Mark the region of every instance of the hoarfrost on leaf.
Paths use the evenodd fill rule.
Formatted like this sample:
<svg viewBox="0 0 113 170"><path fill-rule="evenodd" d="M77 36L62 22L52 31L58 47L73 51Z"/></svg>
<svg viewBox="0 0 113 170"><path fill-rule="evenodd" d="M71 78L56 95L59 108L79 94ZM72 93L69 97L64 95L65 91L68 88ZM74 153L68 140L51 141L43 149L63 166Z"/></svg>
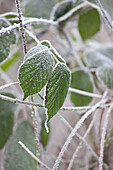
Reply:
<svg viewBox="0 0 113 170"><path fill-rule="evenodd" d="M66 97L68 90L70 82L70 71L68 67L63 63L58 63L55 68L49 80L48 81L46 88L45 105L45 106L48 110L47 109L48 117L48 121L57 113L62 106Z"/></svg>

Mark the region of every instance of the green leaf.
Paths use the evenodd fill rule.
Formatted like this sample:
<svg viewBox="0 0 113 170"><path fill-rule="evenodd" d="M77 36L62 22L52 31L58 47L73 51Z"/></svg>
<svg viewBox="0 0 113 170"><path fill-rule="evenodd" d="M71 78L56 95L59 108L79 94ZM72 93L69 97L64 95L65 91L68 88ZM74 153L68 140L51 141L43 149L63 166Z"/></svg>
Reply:
<svg viewBox="0 0 113 170"><path fill-rule="evenodd" d="M7 33L0 35L0 62L4 61L9 55L10 51L10 48L11 44L15 44L16 42L16 37L14 33L15 32L9 32L11 33ZM8 20L2 19L0 19L0 29L7 27L11 26L10 25L7 21Z"/></svg>
<svg viewBox="0 0 113 170"><path fill-rule="evenodd" d="M113 65L113 45L105 45L107 46L103 46L94 50L87 51L87 53L85 55L85 62L88 67L93 68L97 68L101 66L108 66Z"/></svg>
<svg viewBox="0 0 113 170"><path fill-rule="evenodd" d="M37 53L39 53L45 51L49 51L47 47L43 45L39 44L38 45L30 49L26 55L25 54L24 60L28 59L28 58L33 56Z"/></svg>
<svg viewBox="0 0 113 170"><path fill-rule="evenodd" d="M71 82L71 87L77 89L82 90L88 92L93 92L93 86L90 75L87 73L86 73L82 70L76 70L72 72L71 77L72 75ZM91 102L92 98L87 96L85 96L75 93L71 92L71 99L72 103L76 106L85 106L89 104Z"/></svg>
<svg viewBox="0 0 113 170"><path fill-rule="evenodd" d="M53 54L57 59L59 61L63 63L65 63L65 61L57 51L51 44L48 40L45 40L41 42L41 44L48 47Z"/></svg>
<svg viewBox="0 0 113 170"><path fill-rule="evenodd" d="M34 1L30 0L25 0L25 16L30 17L35 17L48 19L50 18L50 14L53 7L57 1L58 0L40 0L42 1L38 0L32 0Z"/></svg>
<svg viewBox="0 0 113 170"><path fill-rule="evenodd" d="M39 51L39 47L36 53L36 50L34 53L34 47L32 52L32 48L27 54L27 57L24 58L28 58L21 64L19 71L19 77L20 85L24 93L24 99L31 95L38 93L45 85L49 78L51 74L53 69L54 63L51 52L50 52L47 50L40 52Z"/></svg>
<svg viewBox="0 0 113 170"><path fill-rule="evenodd" d="M80 15L78 23L78 28L81 36L83 40L85 40L92 37L93 36L100 30L100 24L101 24L99 12L95 9L91 9L89 10L84 13Z"/></svg>
<svg viewBox="0 0 113 170"><path fill-rule="evenodd" d="M63 104L67 94L70 82L70 71L66 65L62 63L58 63L55 68L50 78L46 87L45 105L45 106L47 109L48 117L48 121L57 113Z"/></svg>
<svg viewBox="0 0 113 170"><path fill-rule="evenodd" d="M72 9L73 5L73 1L71 0L67 0L60 2L55 5L52 11L51 15L51 19L56 21L56 20L65 14L70 10Z"/></svg>
<svg viewBox="0 0 113 170"><path fill-rule="evenodd" d="M13 128L14 124L14 114L16 110L17 105L14 105L16 104L9 102L11 101L6 101L2 99L0 99L0 137L1 135L0 142L0 149L2 149L8 140L10 136L12 133ZM12 94L8 93L0 93L3 95L11 97L15 98L14 97Z"/></svg>
<svg viewBox="0 0 113 170"><path fill-rule="evenodd" d="M17 127L16 130L11 138L8 143L6 149L5 157L4 162L4 170L36 170L37 168L36 169L37 164L35 160L17 143L20 141L22 141L30 150L32 152L35 154L36 150L35 141L32 127L30 123L26 121L22 121Z"/></svg>
<svg viewBox="0 0 113 170"><path fill-rule="evenodd" d="M96 72L97 77L102 84L113 90L113 65L111 66L107 67L109 66L99 67Z"/></svg>
<svg viewBox="0 0 113 170"><path fill-rule="evenodd" d="M0 68L5 71L11 67L19 58L21 56L21 52L18 52L16 53L12 56L9 58L4 62L0 65Z"/></svg>

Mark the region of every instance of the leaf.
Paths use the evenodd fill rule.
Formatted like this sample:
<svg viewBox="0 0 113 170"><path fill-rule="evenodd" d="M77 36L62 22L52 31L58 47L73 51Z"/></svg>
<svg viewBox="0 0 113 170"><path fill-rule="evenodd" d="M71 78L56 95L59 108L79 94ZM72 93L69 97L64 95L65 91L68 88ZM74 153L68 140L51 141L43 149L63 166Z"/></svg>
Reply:
<svg viewBox="0 0 113 170"><path fill-rule="evenodd" d="M97 68L101 66L108 66L113 65L113 45L108 45L101 47L94 50L87 51L87 53L85 55L85 62L88 67L93 68Z"/></svg>
<svg viewBox="0 0 113 170"><path fill-rule="evenodd" d="M100 24L101 24L99 12L95 9L91 9L85 12L86 13L81 14L79 18L78 25L79 32L83 40L85 40L92 37L93 36L100 30Z"/></svg>
<svg viewBox="0 0 113 170"><path fill-rule="evenodd" d="M24 60L28 59L28 58L33 56L38 53L45 51L49 51L47 47L43 45L39 44L38 45L30 49L26 55L25 54Z"/></svg>
<svg viewBox="0 0 113 170"><path fill-rule="evenodd" d="M20 141L22 141L30 150L32 152L35 154L36 150L35 141L32 127L30 123L26 121L24 121L17 125L17 127L16 130L11 138L8 143L6 149L5 157L4 162L4 170L36 170L37 168L36 169L37 164L35 160L17 143Z"/></svg>
<svg viewBox="0 0 113 170"><path fill-rule="evenodd" d="M77 89L82 90L88 92L93 92L93 86L90 75L87 73L86 73L82 70L76 70L72 72L71 77L72 75L71 82L71 87ZM85 96L75 93L71 92L71 99L72 103L76 106L85 106L89 104L91 102L92 98L87 96Z"/></svg>
<svg viewBox="0 0 113 170"><path fill-rule="evenodd" d="M55 21L59 18L65 14L70 10L72 9L73 5L73 1L71 0L67 0L60 2L55 5L52 11L51 15L51 19Z"/></svg>
<svg viewBox="0 0 113 170"><path fill-rule="evenodd" d="M9 55L10 51L10 48L11 44L15 44L16 42L16 37L14 33L15 32L11 32L9 33L5 33L1 35L0 36L0 62L4 61ZM10 24L6 21L8 20L2 19L0 19L0 29L10 26Z"/></svg>
<svg viewBox="0 0 113 170"><path fill-rule="evenodd" d="M99 81L104 85L113 90L113 65L111 66L107 67L109 66L100 67L97 69L96 74Z"/></svg>
<svg viewBox="0 0 113 170"><path fill-rule="evenodd" d="M46 87L45 105L45 106L47 109L48 117L48 121L57 113L63 104L67 94L70 82L70 71L66 65L62 63L58 63L55 68L50 78Z"/></svg>
<svg viewBox="0 0 113 170"><path fill-rule="evenodd" d="M2 149L8 140L12 133L13 128L14 124L14 114L16 110L17 105L14 105L16 104L9 102L11 101L6 101L2 99L0 99L0 137L1 135L0 140L0 149ZM0 93L3 95L11 97L15 98L14 97L12 94L8 93Z"/></svg>
<svg viewBox="0 0 113 170"><path fill-rule="evenodd" d="M59 61L63 63L65 63L65 61L57 51L51 44L48 40L45 40L41 42L41 44L48 47L53 54L57 59Z"/></svg>
<svg viewBox="0 0 113 170"><path fill-rule="evenodd" d="M58 0L40 0L42 1L38 0L32 0L34 1L30 0L25 0L25 16L30 17L35 17L48 19L50 18L50 14L53 7L57 1Z"/></svg>
<svg viewBox="0 0 113 170"><path fill-rule="evenodd" d="M37 48L37 54L34 50L34 48L30 50L25 57L26 58L27 58L21 65L19 71L19 77L20 85L24 93L24 99L31 95L38 93L45 85L49 78L51 74L53 69L54 63L51 52L48 51L48 50L40 52L39 53L39 48ZM35 49L36 51L36 48Z"/></svg>
<svg viewBox="0 0 113 170"><path fill-rule="evenodd" d="M11 67L19 58L21 56L21 52L18 52L16 53L12 56L9 58L4 62L0 65L0 68L5 71Z"/></svg>

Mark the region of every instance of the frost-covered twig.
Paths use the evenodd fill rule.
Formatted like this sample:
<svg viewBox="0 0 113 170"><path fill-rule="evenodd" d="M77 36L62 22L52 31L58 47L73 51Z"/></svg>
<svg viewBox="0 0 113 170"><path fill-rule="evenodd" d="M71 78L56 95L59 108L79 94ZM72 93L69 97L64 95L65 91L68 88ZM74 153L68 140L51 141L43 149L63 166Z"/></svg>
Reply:
<svg viewBox="0 0 113 170"><path fill-rule="evenodd" d="M62 107L61 110L64 111L69 110L70 111L83 110L85 111L90 109L94 106L83 106L79 107ZM103 109L107 108L111 106L110 102L109 104L100 105L97 109ZM83 113L77 112L77 114L81 114Z"/></svg>
<svg viewBox="0 0 113 170"><path fill-rule="evenodd" d="M78 152L82 145L82 142L80 142L73 155L68 167L67 170L71 170L71 168L75 159L75 157L76 157ZM95 119L97 115L97 111L93 118L88 128L83 137L84 141L90 131L94 123Z"/></svg>
<svg viewBox="0 0 113 170"><path fill-rule="evenodd" d="M59 28L66 40L71 50L71 52L77 63L80 67L82 70L87 71L87 69L82 62L78 54L74 48L73 44L71 39L68 35L64 30L63 28L59 26Z"/></svg>
<svg viewBox="0 0 113 170"><path fill-rule="evenodd" d="M102 95L88 92L77 89L71 88L69 88L69 91L72 92L76 93L87 96L97 98L102 98Z"/></svg>
<svg viewBox="0 0 113 170"><path fill-rule="evenodd" d="M33 33L29 31L29 30L25 28L24 30L25 30L28 35L34 39L37 43L37 44L40 43L40 42L34 34L33 36Z"/></svg>
<svg viewBox="0 0 113 170"><path fill-rule="evenodd" d="M2 90L13 85L16 85L20 83L18 82L14 82L0 86L0 90Z"/></svg>
<svg viewBox="0 0 113 170"><path fill-rule="evenodd" d="M57 170L61 161L62 157L64 154L64 153L67 149L67 148L71 141L73 137L73 135L74 137L77 131L82 125L85 120L85 118L86 120L88 116L92 114L91 113L95 111L100 105L105 103L107 100L108 99L103 99L95 105L87 112L82 117L77 123L72 131L68 137L61 150L56 161L55 162L54 166L53 166L52 170Z"/></svg>
<svg viewBox="0 0 113 170"><path fill-rule="evenodd" d="M68 12L57 20L58 23L61 23L67 20L68 19L76 12L80 9L88 5L87 2L83 2L85 3L82 3L74 8L73 8Z"/></svg>
<svg viewBox="0 0 113 170"><path fill-rule="evenodd" d="M56 28L58 25L56 21L54 21L45 19L39 18L41 19L36 18L32 18L26 21L23 21L23 26L25 26L35 24L51 25L55 26ZM15 24L13 25L12 25L6 28L3 28L0 30L0 34L4 34L5 33L10 32L20 27L20 24Z"/></svg>
<svg viewBox="0 0 113 170"><path fill-rule="evenodd" d="M19 17L20 26L20 30L22 35L23 44L25 55L27 52L27 47L25 39L25 35L24 31L23 24L22 12L20 6L20 1L19 0L15 0L17 7L17 9Z"/></svg>
<svg viewBox="0 0 113 170"><path fill-rule="evenodd" d="M84 138L84 136L83 138L80 134L79 136L79 133L75 132L77 133L75 134L80 140L88 149L97 161L99 162L99 158L97 154L95 153L91 147ZM58 113L58 114L63 122L71 129L69 130L73 130L72 126L68 123L68 122L62 115ZM104 163L104 167L107 169L106 163L105 165ZM86 132L88 132L92 125L91 125L89 129L88 127L88 131Z"/></svg>
<svg viewBox="0 0 113 170"><path fill-rule="evenodd" d="M33 105L32 107L32 111L33 121L34 133L35 137L36 149L36 154L37 158L40 158L40 144L39 137L38 128L38 124L36 118L35 109ZM37 166L37 170L40 168L40 164L38 162ZM31 98L31 102L34 103L34 100L32 95Z"/></svg>
<svg viewBox="0 0 113 170"><path fill-rule="evenodd" d="M21 141L17 142L20 144L25 151L27 151L28 154L39 163L44 167L49 170L51 170L51 168L50 168L39 159L25 146Z"/></svg>
<svg viewBox="0 0 113 170"><path fill-rule="evenodd" d="M28 102L22 101L16 98L16 99L6 96L0 94L0 98L4 100L6 100L12 102L16 104L23 104L33 106L40 107L44 108L44 106L40 104L37 104Z"/></svg>
<svg viewBox="0 0 113 170"><path fill-rule="evenodd" d="M101 11L103 15L103 17L108 24L111 29L112 30L113 30L113 26L112 23L106 14L106 13L100 1L101 0L95 0Z"/></svg>
<svg viewBox="0 0 113 170"><path fill-rule="evenodd" d="M113 108L113 102L112 104L108 110L106 114L106 116L104 122L102 133L101 137L100 150L99 164L99 170L102 170L103 168L103 163L104 149L105 137L108 123L109 116Z"/></svg>

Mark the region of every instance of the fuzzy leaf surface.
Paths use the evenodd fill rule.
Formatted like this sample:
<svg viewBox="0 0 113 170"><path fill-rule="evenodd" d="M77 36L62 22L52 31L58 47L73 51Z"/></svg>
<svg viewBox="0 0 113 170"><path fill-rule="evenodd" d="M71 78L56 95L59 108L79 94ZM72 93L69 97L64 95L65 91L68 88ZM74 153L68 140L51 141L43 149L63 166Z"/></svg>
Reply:
<svg viewBox="0 0 113 170"><path fill-rule="evenodd" d="M107 66L103 67L99 67L96 72L97 77L102 84L113 90L113 66L110 67L109 65L109 67Z"/></svg>
<svg viewBox="0 0 113 170"><path fill-rule="evenodd" d="M35 154L36 150L34 134L33 133L33 129L30 123L26 121L22 121L24 122L19 123L13 135L10 140L9 140L7 145L6 150L4 161L4 170L36 170L37 168L36 169L37 164L35 160L17 143L20 141L22 141L29 149L29 150Z"/></svg>
<svg viewBox="0 0 113 170"><path fill-rule="evenodd" d="M24 0L25 2L25 16L29 17L33 17L44 18L48 19L50 18L50 14L53 7L57 1L58 0L40 0L42 1L38 0L32 0L34 1L30 0Z"/></svg>
<svg viewBox="0 0 113 170"><path fill-rule="evenodd" d="M31 95L38 93L45 85L49 78L51 74L53 69L54 63L52 56L50 52L37 52L39 53L34 53L34 55L32 55L25 60L24 61L21 65L19 71L19 77L20 85L24 93L24 99ZM30 53L31 55L32 51L31 51L27 53Z"/></svg>
<svg viewBox="0 0 113 170"><path fill-rule="evenodd" d="M50 120L59 110L63 104L67 94L70 82L70 71L66 65L62 63L58 63L55 68L49 80L47 85L46 90L45 105L48 110L47 109L48 116L48 120Z"/></svg>
<svg viewBox="0 0 113 170"><path fill-rule="evenodd" d="M0 62L4 61L9 55L10 51L10 48L11 44L15 44L16 42L16 37L14 33L15 32L9 32L11 33L7 33L0 35ZM11 26L10 25L7 21L8 20L2 19L0 19L0 29L7 27Z"/></svg>
<svg viewBox="0 0 113 170"><path fill-rule="evenodd" d="M103 66L108 66L113 65L113 45L106 45L108 46L101 47L95 50L89 51L85 54L85 61L86 65L90 68L97 68Z"/></svg>
<svg viewBox="0 0 113 170"><path fill-rule="evenodd" d="M13 128L14 124L14 116L16 109L17 105L8 101L1 99L0 100L0 149L2 149L8 140L12 133ZM8 93L0 93L3 95L11 97L15 97L12 94Z"/></svg>

